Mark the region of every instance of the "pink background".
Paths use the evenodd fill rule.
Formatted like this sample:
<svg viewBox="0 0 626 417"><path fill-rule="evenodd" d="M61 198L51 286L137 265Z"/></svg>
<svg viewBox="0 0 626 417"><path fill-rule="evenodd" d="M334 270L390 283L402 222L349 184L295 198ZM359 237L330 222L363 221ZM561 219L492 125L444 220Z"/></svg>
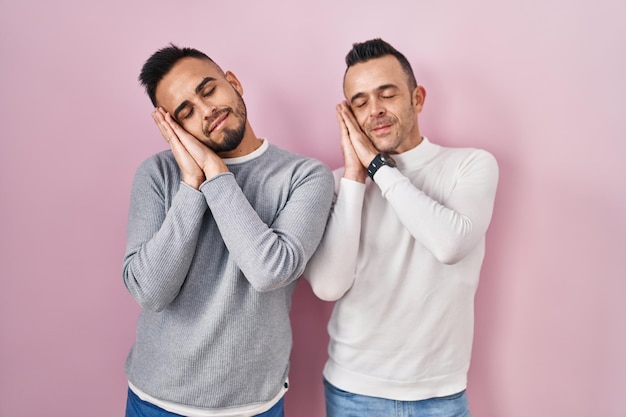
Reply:
<svg viewBox="0 0 626 417"><path fill-rule="evenodd" d="M241 2L191 1L0 1L0 280L0 417L122 416L127 386L122 366L133 339L138 307L122 285L121 270L131 178L140 161L166 147L149 115L152 106L136 81L140 66L152 52L170 42L202 49L241 80L254 132L287 149L319 158L334 169L341 163L334 106L342 97L343 58L353 42L381 36L406 54L428 93L420 127L432 141L447 145L484 147L494 153L500 162L501 178L477 303L476 334L469 392L474 417L580 416L626 417L626 255L626 191L624 170L626 118L626 4L623 0L435 1L337 1L293 2L274 0ZM326 357L326 321L333 305L316 300L304 280L295 294L292 314L295 339L287 414L292 417L318 417L324 414L320 371Z"/></svg>

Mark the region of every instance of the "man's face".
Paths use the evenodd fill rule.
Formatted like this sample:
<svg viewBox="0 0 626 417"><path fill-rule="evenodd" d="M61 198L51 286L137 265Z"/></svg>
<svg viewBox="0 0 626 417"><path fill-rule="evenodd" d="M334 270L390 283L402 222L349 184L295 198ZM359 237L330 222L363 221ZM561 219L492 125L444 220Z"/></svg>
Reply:
<svg viewBox="0 0 626 417"><path fill-rule="evenodd" d="M217 153L229 152L238 147L242 140L246 129L247 115L246 108L241 95L243 91L239 82L231 72L224 74L217 65L208 60L188 57L177 62L158 84L156 90L157 105L164 108L187 131Z"/></svg>
<svg viewBox="0 0 626 417"><path fill-rule="evenodd" d="M401 153L418 145L421 139L417 122L417 115L422 109L425 93L422 87L418 87L411 91L409 85L408 77L395 57L391 56L385 56L354 65L347 70L344 80L344 94L361 128L378 150L382 152L393 153Z"/></svg>

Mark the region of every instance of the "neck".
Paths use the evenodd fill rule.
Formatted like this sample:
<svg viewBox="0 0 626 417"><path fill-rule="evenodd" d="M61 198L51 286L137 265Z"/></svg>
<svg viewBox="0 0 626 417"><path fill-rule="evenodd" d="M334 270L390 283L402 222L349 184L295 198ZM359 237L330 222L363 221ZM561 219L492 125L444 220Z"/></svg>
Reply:
<svg viewBox="0 0 626 417"><path fill-rule="evenodd" d="M231 151L217 154L222 158L232 158L241 157L249 154L253 152L260 147L263 141L256 136L248 122L246 122L246 126L244 136L241 142L237 148Z"/></svg>
<svg viewBox="0 0 626 417"><path fill-rule="evenodd" d="M406 141L407 147L403 151L407 151L416 147L420 145L423 141L423 137L420 133L419 127L416 119L414 124L408 135L408 140Z"/></svg>
<svg viewBox="0 0 626 417"><path fill-rule="evenodd" d="M423 136L419 135L419 133L415 136L411 135L409 140L409 138L408 138L399 146L397 148L395 153L403 153L412 149L418 146L422 143L423 139Z"/></svg>

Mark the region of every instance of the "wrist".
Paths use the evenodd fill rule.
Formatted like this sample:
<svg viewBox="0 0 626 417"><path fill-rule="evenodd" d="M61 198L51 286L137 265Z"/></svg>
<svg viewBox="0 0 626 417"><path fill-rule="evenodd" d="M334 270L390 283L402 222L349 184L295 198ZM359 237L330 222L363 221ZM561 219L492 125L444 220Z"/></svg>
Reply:
<svg viewBox="0 0 626 417"><path fill-rule="evenodd" d="M182 181L189 186L197 190L199 190L201 184L205 181L205 177L183 177Z"/></svg>
<svg viewBox="0 0 626 417"><path fill-rule="evenodd" d="M221 159L216 163L211 163L207 165L203 168L204 173L207 180L214 177L218 175L229 171L226 165Z"/></svg>
<svg viewBox="0 0 626 417"><path fill-rule="evenodd" d="M367 173L373 181L374 180L374 176L381 166L388 166L394 168L397 166L395 160L385 152L382 152L374 156L374 157L369 164L367 168Z"/></svg>
<svg viewBox="0 0 626 417"><path fill-rule="evenodd" d="M358 167L360 168L344 168L343 178L362 183L365 183L365 181L367 177L367 173L363 166Z"/></svg>

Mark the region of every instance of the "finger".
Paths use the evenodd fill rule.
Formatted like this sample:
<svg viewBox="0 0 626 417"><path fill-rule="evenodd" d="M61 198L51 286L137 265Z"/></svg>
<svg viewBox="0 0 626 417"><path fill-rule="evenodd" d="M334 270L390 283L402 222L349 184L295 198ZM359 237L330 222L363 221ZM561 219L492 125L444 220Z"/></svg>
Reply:
<svg viewBox="0 0 626 417"><path fill-rule="evenodd" d="M346 101L341 104L341 114L348 133L349 140L355 155L362 166L367 167L375 154L378 152L373 144L359 124L354 114Z"/></svg>
<svg viewBox="0 0 626 417"><path fill-rule="evenodd" d="M181 147L185 148L186 152L190 150L189 146L199 142L175 121L168 112L161 108L159 108L157 112L157 118L159 122L159 125L162 130L164 136L172 146Z"/></svg>
<svg viewBox="0 0 626 417"><path fill-rule="evenodd" d="M339 126L340 132L342 139L347 138L348 138L348 129L344 120L342 113L341 107L337 104L336 111L336 116Z"/></svg>
<svg viewBox="0 0 626 417"><path fill-rule="evenodd" d="M363 133L356 119L349 106L345 102L341 104L341 113L344 123L349 134L352 138L355 134L359 134Z"/></svg>
<svg viewBox="0 0 626 417"><path fill-rule="evenodd" d="M167 137L166 136L163 127L161 126L161 122L159 119L159 115L157 110L155 109L156 110L152 112L151 115L155 123L162 135L165 140L169 142L169 138Z"/></svg>
<svg viewBox="0 0 626 417"><path fill-rule="evenodd" d="M170 114L166 112L164 116L166 122L178 140L199 166L203 166L208 156L216 157L214 153L211 149L182 127L172 118Z"/></svg>
<svg viewBox="0 0 626 417"><path fill-rule="evenodd" d="M157 108L152 114L152 116L163 137L167 142L171 142L173 139L177 139L175 134L167 122L165 121L163 109Z"/></svg>
<svg viewBox="0 0 626 417"><path fill-rule="evenodd" d="M344 166L348 169L352 168L353 169L360 170L362 165L358 157L349 133L343 114L343 108L341 105L337 105L336 110L336 115L341 131L340 144L344 159Z"/></svg>
<svg viewBox="0 0 626 417"><path fill-rule="evenodd" d="M188 150L180 140L179 136L174 131L174 126L177 126L166 111L162 109L159 109L154 116L158 122L164 136L168 142L175 159L183 175L183 179L186 183L186 178L196 178L202 175L200 167Z"/></svg>
<svg viewBox="0 0 626 417"><path fill-rule="evenodd" d="M174 132L170 123L166 119L167 112L163 108L159 108L152 114L163 136L170 146L170 149L182 170L184 166L188 166L188 163L183 162L191 158L191 156L179 139L178 135Z"/></svg>
<svg viewBox="0 0 626 417"><path fill-rule="evenodd" d="M339 124L340 132L340 142L344 155L350 156L350 155L355 153L349 131L342 113L342 108L338 104L336 115Z"/></svg>

